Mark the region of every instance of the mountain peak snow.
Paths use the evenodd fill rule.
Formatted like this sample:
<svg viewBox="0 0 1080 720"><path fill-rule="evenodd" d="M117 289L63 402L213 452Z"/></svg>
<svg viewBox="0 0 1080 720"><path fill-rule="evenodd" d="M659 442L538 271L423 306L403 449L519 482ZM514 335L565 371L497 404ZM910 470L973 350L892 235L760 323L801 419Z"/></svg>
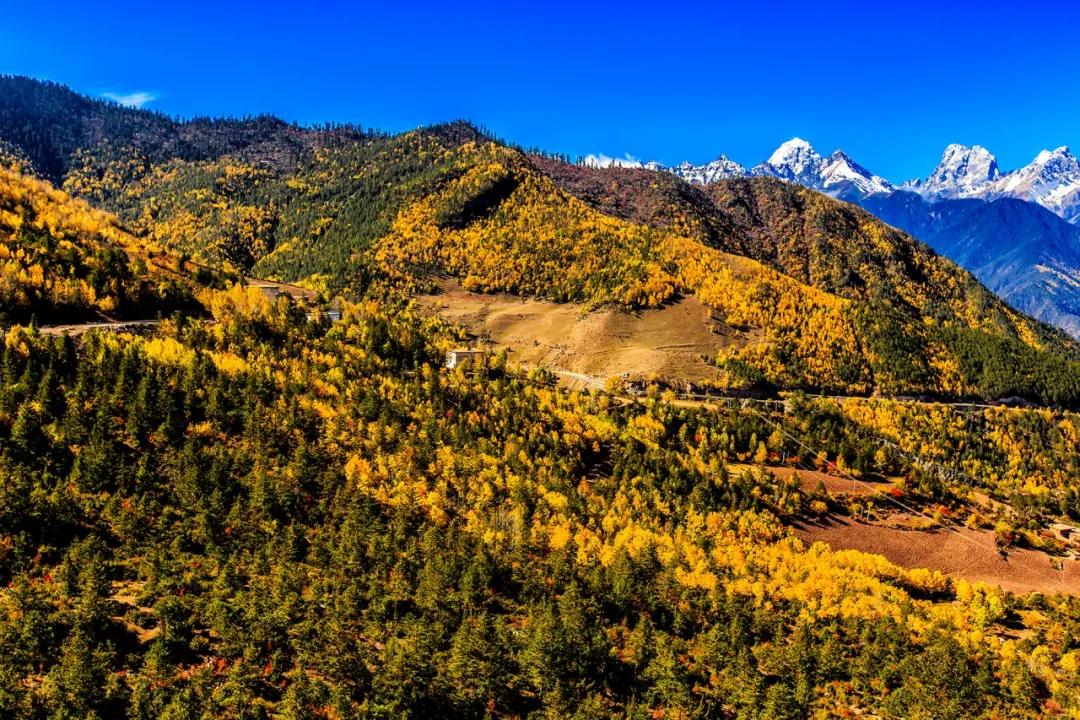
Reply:
<svg viewBox="0 0 1080 720"><path fill-rule="evenodd" d="M746 176L747 170L741 165L722 154L715 159L703 165L694 165L688 162L684 162L670 169L675 174L691 183L706 184L729 178Z"/></svg>
<svg viewBox="0 0 1080 720"><path fill-rule="evenodd" d="M1038 154L1033 162L1035 164L1044 165L1057 158L1070 158L1072 155L1068 146L1061 146L1052 151L1044 149Z"/></svg>
<svg viewBox="0 0 1080 720"><path fill-rule="evenodd" d="M1040 204L1071 222L1080 221L1080 163L1066 145L1052 151L1042 150L1030 164L1004 176L989 189L985 199L996 199L1002 197L1012 197Z"/></svg>
<svg viewBox="0 0 1080 720"><path fill-rule="evenodd" d="M776 149L765 163L756 167L755 174L764 175L774 175L783 179L799 182L806 178L811 178L817 174L822 158L807 141L798 138L794 138L783 143Z"/></svg>
<svg viewBox="0 0 1080 720"><path fill-rule="evenodd" d="M979 145L967 146L959 144L950 144L946 148L938 165L927 180L919 184L919 191L926 196L946 198L970 197L978 195L1001 175L995 156L985 148Z"/></svg>
<svg viewBox="0 0 1080 720"><path fill-rule="evenodd" d="M1038 203L1071 222L1080 222L1080 161L1067 146L1041 151L1029 165L1003 174L994 155L983 146L952 143L946 147L936 168L925 180L915 180L900 186L930 199L970 198L988 200L1012 198ZM724 155L700 166L684 162L669 168L655 162L643 163L629 154L619 159L597 154L584 158L585 164L600 167L643 167L650 170L668 171L692 183L707 184L734 177L762 176L775 178L794 183L838 197L846 198L893 192L897 188L885 179L873 174L842 151L836 150L824 158L804 139L796 137L781 144L766 161L748 169Z"/></svg>
<svg viewBox="0 0 1080 720"><path fill-rule="evenodd" d="M852 189L858 194L865 196L874 194L891 192L894 188L889 182L882 178L873 174L865 168L854 161L842 151L836 150L827 157L821 165L819 173L821 189L836 195L846 195L848 189Z"/></svg>

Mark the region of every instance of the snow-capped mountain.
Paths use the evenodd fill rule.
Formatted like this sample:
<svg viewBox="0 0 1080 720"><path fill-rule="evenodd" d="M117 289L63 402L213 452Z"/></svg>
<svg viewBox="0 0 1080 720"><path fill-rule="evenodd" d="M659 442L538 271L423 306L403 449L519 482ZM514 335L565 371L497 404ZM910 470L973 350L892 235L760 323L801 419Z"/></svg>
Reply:
<svg viewBox="0 0 1080 720"><path fill-rule="evenodd" d="M747 169L737 162L731 160L724 155L720 155L717 159L703 165L694 165L688 162L684 162L671 168L670 171L687 181L699 184L707 184L721 180L736 177L746 177Z"/></svg>
<svg viewBox="0 0 1080 720"><path fill-rule="evenodd" d="M644 163L628 155L621 158L593 154L584 158L584 164L596 167L629 167L670 172L691 183L707 184L734 177L767 176L798 184L839 198L851 200L900 190L916 193L929 200L978 199L989 201L1004 198L1012 198L1040 204L1071 223L1080 224L1080 160L1065 147L1040 152L1030 164L1011 172L1003 172L993 154L981 145L951 144L947 146L938 165L927 178L909 181L898 186L874 174L838 150L824 158L805 140L794 138L779 146L767 160L748 169L723 155L708 163L697 165L687 162L668 167L654 161Z"/></svg>
<svg viewBox="0 0 1080 720"><path fill-rule="evenodd" d="M805 140L794 138L779 146L767 160L749 169L723 155L708 163L699 165L686 162L666 167L654 161L644 163L629 155L619 158L610 157L602 154L588 155L580 161L587 166L603 168L612 167L628 167L670 172L687 181L696 184L708 184L731 178L759 176L772 177L801 185L838 197L864 196L895 191L895 187L886 180L872 173L839 150L824 158Z"/></svg>
<svg viewBox="0 0 1080 720"><path fill-rule="evenodd" d="M954 199L974 197L981 197L1001 175L995 156L983 147L976 145L970 147L958 144L950 144L946 148L939 164L927 179L912 181L903 185L902 189L912 190L928 198L943 199Z"/></svg>
<svg viewBox="0 0 1080 720"><path fill-rule="evenodd" d="M707 165L695 165L685 162L668 169L689 182L705 184L732 177L762 176L773 177L838 196L851 194L866 195L893 191L894 187L886 180L873 174L839 150L824 158L807 142L799 138L793 138L779 146L766 161L748 170L723 156Z"/></svg>
<svg viewBox="0 0 1080 720"><path fill-rule="evenodd" d="M1010 197L1037 203L1073 223L1080 219L1080 162L1064 145L1052 151L1043 150L1030 164L1003 177L991 187L991 198Z"/></svg>
<svg viewBox="0 0 1080 720"><path fill-rule="evenodd" d="M850 188L855 192L864 196L891 192L895 189L893 185L883 178L873 174L865 168L855 162L842 151L837 150L822 162L819 173L821 181L821 187L832 194L847 194L847 191L833 192L838 189Z"/></svg>
<svg viewBox="0 0 1080 720"><path fill-rule="evenodd" d="M993 154L979 146L948 145L936 170L926 179L906 183L901 189L913 191L930 200L975 198L989 201L1004 198L1012 198L1037 203L1073 223L1080 221L1080 161L1065 147L1040 152L1030 164L1011 172L1002 173Z"/></svg>
<svg viewBox="0 0 1080 720"><path fill-rule="evenodd" d="M779 146L767 160L751 169L751 174L757 176L770 176L804 185L810 186L819 182L821 165L824 160L809 143L799 138L793 138Z"/></svg>

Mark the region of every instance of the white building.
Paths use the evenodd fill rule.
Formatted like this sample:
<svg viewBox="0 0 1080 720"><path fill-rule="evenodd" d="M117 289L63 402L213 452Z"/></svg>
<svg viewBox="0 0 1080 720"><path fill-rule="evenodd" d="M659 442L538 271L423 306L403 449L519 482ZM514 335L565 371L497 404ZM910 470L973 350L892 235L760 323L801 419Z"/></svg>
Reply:
<svg viewBox="0 0 1080 720"><path fill-rule="evenodd" d="M456 349L446 352L445 367L449 369L453 369L462 366L471 364L483 355L483 351L468 349Z"/></svg>

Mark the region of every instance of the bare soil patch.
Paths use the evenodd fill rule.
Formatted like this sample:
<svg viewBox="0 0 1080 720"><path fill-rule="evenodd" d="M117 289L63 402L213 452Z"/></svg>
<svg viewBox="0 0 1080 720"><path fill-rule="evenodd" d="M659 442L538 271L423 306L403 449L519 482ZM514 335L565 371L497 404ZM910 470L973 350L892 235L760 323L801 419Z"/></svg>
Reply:
<svg viewBox="0 0 1080 720"><path fill-rule="evenodd" d="M601 380L616 375L647 376L700 382L717 379L720 373L703 360L701 356L713 356L722 348L741 341L734 331L710 318L710 311L695 296L687 296L664 307L634 313L608 308L588 311L585 305L574 303L559 303L505 294L480 294L464 290L455 279L440 282L441 294L420 296L418 300L422 306L464 326L476 336L489 339L497 347L509 349L512 362L565 371L572 381L575 374Z"/></svg>
<svg viewBox="0 0 1080 720"><path fill-rule="evenodd" d="M996 551L993 532L962 528L922 531L893 528L845 518L831 517L819 524L801 524L795 528L796 535L807 542L822 541L836 549L853 549L881 555L897 565L908 568L926 568L940 571L950 576L992 584L1014 593L1042 592L1048 594L1061 593L1080 594L1080 562L1051 556L1043 551L1012 548L1005 559Z"/></svg>
<svg viewBox="0 0 1080 720"><path fill-rule="evenodd" d="M820 471L786 466L763 466L763 469L769 472L779 479L785 479L798 475L801 489L807 492L814 492L821 484L831 496L846 495L858 497L876 495L887 492L895 485L891 482L881 482L868 479L861 479L857 481ZM735 473L750 469L755 466L744 464L730 464L726 465L730 472Z"/></svg>

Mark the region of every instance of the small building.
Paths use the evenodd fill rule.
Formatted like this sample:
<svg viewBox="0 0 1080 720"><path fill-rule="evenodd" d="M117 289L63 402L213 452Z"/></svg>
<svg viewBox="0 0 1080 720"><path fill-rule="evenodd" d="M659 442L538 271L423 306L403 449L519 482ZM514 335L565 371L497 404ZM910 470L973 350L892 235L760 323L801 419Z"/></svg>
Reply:
<svg viewBox="0 0 1080 720"><path fill-rule="evenodd" d="M454 349L447 352L444 364L446 368L450 369L470 365L480 358L483 354L482 350L468 349Z"/></svg>
<svg viewBox="0 0 1080 720"><path fill-rule="evenodd" d="M293 301L308 302L314 302L318 296L316 292L299 286L283 283L252 278L247 278L246 282L249 287L257 288L268 299L274 300L282 296L290 297Z"/></svg>
<svg viewBox="0 0 1080 720"><path fill-rule="evenodd" d="M627 395L633 397L639 397L645 395L647 388L647 384L645 380L641 378L631 378L624 373L623 378L623 392Z"/></svg>
<svg viewBox="0 0 1080 720"><path fill-rule="evenodd" d="M252 285L255 287L267 298L271 300L275 300L279 297L288 295L283 290L273 285L263 284L265 285Z"/></svg>
<svg viewBox="0 0 1080 720"><path fill-rule="evenodd" d="M326 309L313 311L306 313L308 322L318 322L324 318L331 323L336 323L342 321L342 310L338 307L333 307Z"/></svg>

